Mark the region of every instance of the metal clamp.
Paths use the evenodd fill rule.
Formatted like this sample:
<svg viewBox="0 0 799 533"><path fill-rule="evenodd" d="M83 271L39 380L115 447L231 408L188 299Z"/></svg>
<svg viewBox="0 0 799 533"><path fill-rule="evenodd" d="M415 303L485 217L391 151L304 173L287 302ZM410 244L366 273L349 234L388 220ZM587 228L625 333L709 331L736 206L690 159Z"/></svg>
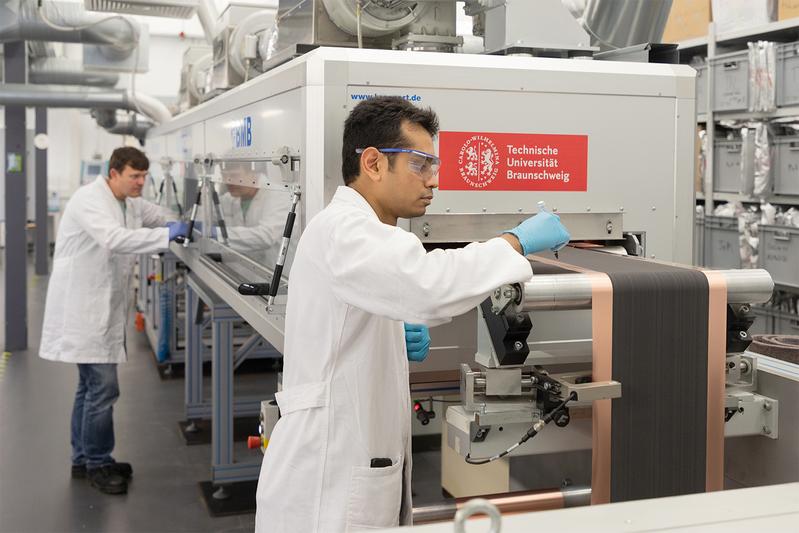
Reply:
<svg viewBox="0 0 799 533"><path fill-rule="evenodd" d="M497 507L488 500L481 498L470 499L461 509L457 511L454 520L454 529L456 533L465 533L465 523L468 518L475 514L481 513L487 515L490 519L490 526L489 533L500 533L501 529L501 515Z"/></svg>
<svg viewBox="0 0 799 533"><path fill-rule="evenodd" d="M288 146L282 146L274 151L271 160L272 164L278 166L280 169L282 178L284 182L290 182L295 181L296 175L295 177L294 163L300 161L300 156L293 154Z"/></svg>

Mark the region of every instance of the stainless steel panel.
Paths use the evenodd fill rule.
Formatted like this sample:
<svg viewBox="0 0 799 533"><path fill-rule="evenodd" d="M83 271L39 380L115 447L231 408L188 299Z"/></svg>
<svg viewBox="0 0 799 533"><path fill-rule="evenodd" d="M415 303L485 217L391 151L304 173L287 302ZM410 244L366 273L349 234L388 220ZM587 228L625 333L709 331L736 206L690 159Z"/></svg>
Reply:
<svg viewBox="0 0 799 533"><path fill-rule="evenodd" d="M499 235L504 231L511 229L535 213L528 211L523 213L507 214L430 214L410 220L410 231L417 235L423 242L431 243L484 241ZM573 240L615 240L622 239L623 217L622 213L563 213L560 218L569 231Z"/></svg>
<svg viewBox="0 0 799 533"><path fill-rule="evenodd" d="M785 363L776 365L789 369L788 373L765 368L764 361L774 360L758 355L758 393L778 400L780 405L779 416L779 439L774 439L758 436L725 439L725 474L728 479L741 486L757 486L799 481L799 374L796 366Z"/></svg>

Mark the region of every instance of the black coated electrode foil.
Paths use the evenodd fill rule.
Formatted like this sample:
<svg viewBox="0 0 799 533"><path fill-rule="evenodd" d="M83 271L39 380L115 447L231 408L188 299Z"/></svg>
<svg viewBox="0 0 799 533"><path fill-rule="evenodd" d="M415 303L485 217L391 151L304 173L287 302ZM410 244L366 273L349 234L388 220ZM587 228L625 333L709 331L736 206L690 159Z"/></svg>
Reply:
<svg viewBox="0 0 799 533"><path fill-rule="evenodd" d="M691 269L659 264L635 258L585 250L566 248L560 252L560 261L590 270L607 273L613 287L612 378L622 383L622 398L612 400L611 455L611 501L615 502L701 492L705 492L707 436L708 282L704 273ZM533 263L533 271L541 273L552 268ZM540 255L554 259L551 253Z"/></svg>

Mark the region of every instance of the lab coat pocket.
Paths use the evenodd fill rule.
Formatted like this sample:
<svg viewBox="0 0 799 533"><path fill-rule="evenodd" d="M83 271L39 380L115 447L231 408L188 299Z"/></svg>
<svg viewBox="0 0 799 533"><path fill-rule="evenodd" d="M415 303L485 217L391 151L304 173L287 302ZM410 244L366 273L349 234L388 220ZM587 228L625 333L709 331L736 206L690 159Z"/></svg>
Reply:
<svg viewBox="0 0 799 533"><path fill-rule="evenodd" d="M403 471L401 459L396 459L391 466L381 468L359 467L353 467L347 509L347 530L372 529L394 527L399 525L399 518L402 495L402 481Z"/></svg>

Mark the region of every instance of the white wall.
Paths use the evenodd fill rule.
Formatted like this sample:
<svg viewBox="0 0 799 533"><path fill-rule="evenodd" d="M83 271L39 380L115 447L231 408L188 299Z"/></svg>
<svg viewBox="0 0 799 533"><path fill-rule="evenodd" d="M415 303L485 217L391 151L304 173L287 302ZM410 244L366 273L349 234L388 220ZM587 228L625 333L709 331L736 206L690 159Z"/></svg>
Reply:
<svg viewBox="0 0 799 533"><path fill-rule="evenodd" d="M136 75L136 91L145 93L157 97L166 103L171 104L176 102L179 88L183 54L189 46L205 44L206 40L197 38L181 38L173 35L165 36L151 35L150 40L149 72ZM117 87L129 89L131 82L131 74L123 74Z"/></svg>
<svg viewBox="0 0 799 533"><path fill-rule="evenodd" d="M125 144L139 145L132 137L127 139L118 135L112 135L97 126L87 110L65 109L48 109L48 127L50 142L48 153L48 190L57 191L62 199L68 198L78 187L80 183L81 160L92 159L96 153L106 160L114 149Z"/></svg>

